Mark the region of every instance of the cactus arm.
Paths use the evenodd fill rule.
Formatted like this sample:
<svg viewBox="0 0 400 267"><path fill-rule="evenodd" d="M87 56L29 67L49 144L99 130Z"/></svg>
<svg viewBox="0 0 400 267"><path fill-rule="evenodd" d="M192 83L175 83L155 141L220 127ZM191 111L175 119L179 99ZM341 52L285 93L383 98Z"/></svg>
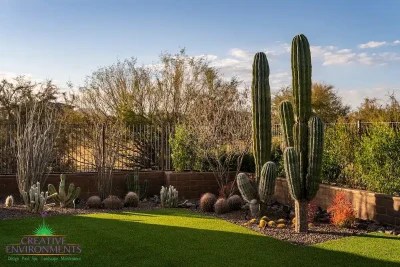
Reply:
<svg viewBox="0 0 400 267"><path fill-rule="evenodd" d="M294 118L293 106L292 106L291 102L287 101L284 101L280 103L279 108L280 122L281 120L282 129L284 136L284 141L285 147L290 147L294 146L293 134Z"/></svg>
<svg viewBox="0 0 400 267"><path fill-rule="evenodd" d="M58 196L60 200L60 202L64 202L66 197L65 186L65 178L66 178L65 174L61 174L60 177L59 192Z"/></svg>
<svg viewBox="0 0 400 267"><path fill-rule="evenodd" d="M269 81L269 74L270 72L267 58L264 52L260 52L255 55L253 63L252 97L253 133L253 149L256 165L256 179L258 180L261 174L261 169L264 163L270 159L271 153L271 97Z"/></svg>
<svg viewBox="0 0 400 267"><path fill-rule="evenodd" d="M50 184L48 184L48 191L50 194L51 195L55 195L52 197L56 203L60 203L61 201L55 188L54 185Z"/></svg>
<svg viewBox="0 0 400 267"><path fill-rule="evenodd" d="M324 126L322 120L318 117L311 117L308 127L309 127L309 154L308 158L309 160L307 177L306 182L306 188L307 200L311 201L315 196L318 190L321 179L322 162L323 154L324 130Z"/></svg>
<svg viewBox="0 0 400 267"><path fill-rule="evenodd" d="M247 175L243 173L239 173L237 177L237 185L240 192L243 198L246 202L250 202L253 199L257 199L257 193L255 189L252 185Z"/></svg>
<svg viewBox="0 0 400 267"><path fill-rule="evenodd" d="M275 163L271 161L264 163L262 170L261 171L260 181L258 189L258 194L261 201L262 202L266 203L274 193L275 189L275 183L277 175L277 172Z"/></svg>
<svg viewBox="0 0 400 267"><path fill-rule="evenodd" d="M68 207L76 198L78 198L81 192L81 191L80 187L76 187L78 188L74 188L74 189L71 193L69 197L64 204L64 207Z"/></svg>
<svg viewBox="0 0 400 267"><path fill-rule="evenodd" d="M302 199L303 195L303 184L301 180L300 173L300 167L298 154L294 148L293 147L289 147L285 149L284 154L284 160L285 172L287 176L287 179L289 187L290 193L293 199L298 200Z"/></svg>

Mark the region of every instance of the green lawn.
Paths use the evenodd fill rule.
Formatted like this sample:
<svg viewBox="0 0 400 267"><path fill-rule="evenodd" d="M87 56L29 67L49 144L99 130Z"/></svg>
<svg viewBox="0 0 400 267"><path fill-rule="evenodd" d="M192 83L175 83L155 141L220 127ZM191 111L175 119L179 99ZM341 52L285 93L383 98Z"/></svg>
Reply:
<svg viewBox="0 0 400 267"><path fill-rule="evenodd" d="M0 221L0 245L2 252L0 258L0 266L204 266L274 266L278 267L293 266L364 266L400 266L400 238L383 235L370 235L362 237L350 237L313 246L301 247L258 234L243 227L237 226L221 220L182 210L161 210L149 212L131 212L115 214L98 214L62 217L52 217L46 218L46 223L52 227L56 234L65 234L68 242L78 243L82 247L81 262L64 262L52 263L40 261L36 264L29 262L21 262L17 263L9 261L5 253L5 248L7 244L19 243L21 236L31 234L41 222L41 218L35 218L20 220Z"/></svg>

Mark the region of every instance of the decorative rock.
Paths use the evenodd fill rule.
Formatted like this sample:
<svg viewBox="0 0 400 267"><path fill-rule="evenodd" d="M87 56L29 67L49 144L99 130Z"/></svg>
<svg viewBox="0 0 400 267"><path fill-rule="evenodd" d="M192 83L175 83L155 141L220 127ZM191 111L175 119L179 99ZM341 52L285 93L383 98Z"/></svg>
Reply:
<svg viewBox="0 0 400 267"><path fill-rule="evenodd" d="M286 224L286 220L284 219L278 219L277 222L279 224Z"/></svg>
<svg viewBox="0 0 400 267"><path fill-rule="evenodd" d="M384 233L385 232L385 228L383 227L381 227L376 230L376 231L380 233Z"/></svg>
<svg viewBox="0 0 400 267"><path fill-rule="evenodd" d="M249 204L250 203L247 203L243 205L242 208L244 210L249 210L250 209Z"/></svg>
<svg viewBox="0 0 400 267"><path fill-rule="evenodd" d="M147 203L148 202L147 198L145 198L141 201L144 203Z"/></svg>
<svg viewBox="0 0 400 267"><path fill-rule="evenodd" d="M385 234L392 235L394 234L394 229L388 229L384 231Z"/></svg>

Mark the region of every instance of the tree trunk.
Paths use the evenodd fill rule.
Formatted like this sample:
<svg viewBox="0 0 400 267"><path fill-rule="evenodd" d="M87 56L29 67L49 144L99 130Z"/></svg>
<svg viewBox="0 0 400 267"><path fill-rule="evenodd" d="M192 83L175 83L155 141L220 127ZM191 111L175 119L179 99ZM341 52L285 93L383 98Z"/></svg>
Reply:
<svg viewBox="0 0 400 267"><path fill-rule="evenodd" d="M308 204L306 200L295 200L295 214L296 218L295 227L295 231L298 233L307 233L308 231Z"/></svg>

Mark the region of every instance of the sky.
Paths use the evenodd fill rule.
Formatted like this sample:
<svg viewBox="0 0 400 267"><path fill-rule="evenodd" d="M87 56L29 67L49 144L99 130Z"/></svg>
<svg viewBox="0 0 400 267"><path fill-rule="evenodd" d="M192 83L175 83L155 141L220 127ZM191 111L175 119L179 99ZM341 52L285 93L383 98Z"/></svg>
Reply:
<svg viewBox="0 0 400 267"><path fill-rule="evenodd" d="M191 56L206 55L212 65L219 68L221 73L227 77L236 76L246 84L251 84L251 67L254 54L263 50L267 55L271 71L270 82L273 91L291 84L290 55L290 44L295 34L304 33L310 41L313 69L313 81L334 85L345 102L355 108L367 97L385 99L388 93L394 92L400 98L400 26L399 19L400 1L396 0L351 0L322 1L318 0L277 0L273 1L233 0L177 0L115 1L97 0L0 0L0 78L11 78L17 75L25 75L35 81L51 79L65 91L68 80L78 87L84 84L84 78L97 69L131 57L136 57L139 64L157 64L159 53L167 51L174 54L184 47Z"/></svg>

